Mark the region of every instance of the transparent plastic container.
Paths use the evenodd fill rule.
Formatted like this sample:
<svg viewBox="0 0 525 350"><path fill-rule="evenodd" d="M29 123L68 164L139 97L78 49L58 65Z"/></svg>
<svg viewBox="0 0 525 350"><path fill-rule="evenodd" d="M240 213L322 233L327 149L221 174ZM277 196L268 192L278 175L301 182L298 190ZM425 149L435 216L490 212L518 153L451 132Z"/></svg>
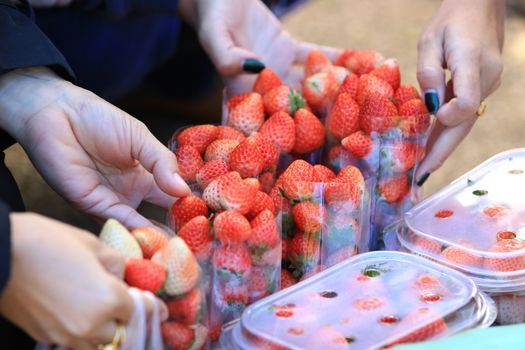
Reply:
<svg viewBox="0 0 525 350"><path fill-rule="evenodd" d="M448 336L467 329L490 326L496 317L495 307L490 297L480 292L471 280L456 271L414 255L398 252L372 252L359 255L318 274L314 277L262 300L246 309L238 323L226 326L221 341L225 348L238 349L340 349L347 349L350 343L352 349L376 349L401 343L422 341L429 339Z"/></svg>

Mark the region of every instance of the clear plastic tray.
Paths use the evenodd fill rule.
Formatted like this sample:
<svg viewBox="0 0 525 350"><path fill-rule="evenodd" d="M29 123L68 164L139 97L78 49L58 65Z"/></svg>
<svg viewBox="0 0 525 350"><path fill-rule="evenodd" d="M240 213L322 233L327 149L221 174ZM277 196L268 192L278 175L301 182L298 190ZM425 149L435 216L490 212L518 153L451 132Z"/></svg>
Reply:
<svg viewBox="0 0 525 350"><path fill-rule="evenodd" d="M256 348L264 344L290 349L307 349L318 348L316 342L334 342L323 347L346 348L350 342L353 349L373 349L403 341L411 340L415 341L452 334L467 328L486 326L494 321L495 315L493 303L480 294L472 281L460 273L417 256L398 252L373 252L356 256L290 288L262 300L247 308L241 318L241 326L232 335L234 343L241 348Z"/></svg>
<svg viewBox="0 0 525 350"><path fill-rule="evenodd" d="M504 291L525 289L525 149L517 149L498 154L467 173L440 191L420 203L405 214L405 222L408 229L399 231L398 237L402 246L413 252L450 265L470 275L482 290L493 291Z"/></svg>

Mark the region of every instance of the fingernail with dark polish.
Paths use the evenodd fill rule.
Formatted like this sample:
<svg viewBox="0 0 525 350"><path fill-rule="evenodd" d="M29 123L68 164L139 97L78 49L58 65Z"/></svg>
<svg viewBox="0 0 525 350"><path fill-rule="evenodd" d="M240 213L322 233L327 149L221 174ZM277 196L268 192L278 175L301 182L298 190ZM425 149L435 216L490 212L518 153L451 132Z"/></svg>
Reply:
<svg viewBox="0 0 525 350"><path fill-rule="evenodd" d="M265 67L265 65L260 61L256 59L247 59L242 62L242 68L245 72L250 73L258 73L262 71Z"/></svg>
<svg viewBox="0 0 525 350"><path fill-rule="evenodd" d="M425 94L425 102L426 106L430 113L434 113L439 109L440 105L439 98L436 91L427 91Z"/></svg>
<svg viewBox="0 0 525 350"><path fill-rule="evenodd" d="M428 177L429 179L430 173L428 172L424 174L417 180L416 185L419 187L423 186L423 184L427 181Z"/></svg>

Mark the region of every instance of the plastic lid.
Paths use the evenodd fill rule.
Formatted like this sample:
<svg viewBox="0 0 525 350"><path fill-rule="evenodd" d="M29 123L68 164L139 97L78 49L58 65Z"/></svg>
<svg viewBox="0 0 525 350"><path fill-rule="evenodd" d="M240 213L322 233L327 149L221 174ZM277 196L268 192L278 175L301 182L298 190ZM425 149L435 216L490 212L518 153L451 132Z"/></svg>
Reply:
<svg viewBox="0 0 525 350"><path fill-rule="evenodd" d="M525 149L516 149L499 154L467 173L440 191L418 204L405 214L405 222L409 230L402 233L399 237L403 246L412 251L432 258L455 267L470 275L483 290L514 289L525 288Z"/></svg>
<svg viewBox="0 0 525 350"><path fill-rule="evenodd" d="M398 252L372 252L356 256L292 287L264 299L248 307L241 318L242 333L251 342L259 345L270 344L292 349L321 348L346 349L351 342L353 349L373 349L403 341L415 341L451 334L447 321L454 320L459 328L473 326L483 318L485 309L469 312L464 311L470 305L475 308L478 291L473 282L460 273L417 256Z"/></svg>

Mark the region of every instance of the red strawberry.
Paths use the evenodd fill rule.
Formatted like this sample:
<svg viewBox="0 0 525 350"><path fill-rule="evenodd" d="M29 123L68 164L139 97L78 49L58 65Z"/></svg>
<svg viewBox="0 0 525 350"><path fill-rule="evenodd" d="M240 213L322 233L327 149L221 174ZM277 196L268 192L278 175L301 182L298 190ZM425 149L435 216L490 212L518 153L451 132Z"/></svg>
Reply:
<svg viewBox="0 0 525 350"><path fill-rule="evenodd" d="M463 249L456 247L450 246L441 252L441 255L448 261L456 265L468 266L475 267L480 267L483 261L482 257L470 253Z"/></svg>
<svg viewBox="0 0 525 350"><path fill-rule="evenodd" d="M241 132L237 130L232 127L224 125L220 125L222 126L217 126L217 140L224 140L222 139L241 141L243 140L245 136Z"/></svg>
<svg viewBox="0 0 525 350"><path fill-rule="evenodd" d="M318 264L319 258L319 250L320 242L316 235L297 232L293 238L290 241L287 247L288 257L294 266L302 272L306 272L314 268Z"/></svg>
<svg viewBox="0 0 525 350"><path fill-rule="evenodd" d="M493 271L503 271L508 272L513 271L517 271L525 269L525 254L517 255L509 257L501 256L493 257L485 257L484 262L484 268ZM518 240L500 240L488 251L492 253L511 253L519 251L524 251L525 247L525 242Z"/></svg>
<svg viewBox="0 0 525 350"><path fill-rule="evenodd" d="M350 49L344 49L343 51L337 59L336 58L335 65L338 66L345 67L346 65L346 61L349 57L353 55L355 51L354 51Z"/></svg>
<svg viewBox="0 0 525 350"><path fill-rule="evenodd" d="M311 50L308 55L304 67L304 77L308 77L319 72L325 68L330 67L332 64L328 58L319 50Z"/></svg>
<svg viewBox="0 0 525 350"><path fill-rule="evenodd" d="M193 195L180 198L172 205L170 210L168 214L168 224L172 227L177 231L187 222L193 218L201 215L207 218L208 214L208 209L205 202L200 198Z"/></svg>
<svg viewBox="0 0 525 350"><path fill-rule="evenodd" d="M249 290L246 284L237 285L239 284L228 284L221 288L222 300L226 309L230 312L242 312L248 303L249 301Z"/></svg>
<svg viewBox="0 0 525 350"><path fill-rule="evenodd" d="M355 300L352 305L352 306L358 310L363 311L370 311L381 307L385 304L384 300L378 297L372 296L374 297L367 297Z"/></svg>
<svg viewBox="0 0 525 350"><path fill-rule="evenodd" d="M290 287L298 282L295 279L292 274L285 269L281 269L281 290Z"/></svg>
<svg viewBox="0 0 525 350"><path fill-rule="evenodd" d="M358 89L359 77L355 74L351 72L346 76L346 77L343 82L338 91L339 94L343 93L347 93L355 100L357 100L357 93Z"/></svg>
<svg viewBox="0 0 525 350"><path fill-rule="evenodd" d="M245 92L231 97L230 97L227 102L227 106L228 110L230 110L236 106L241 102L252 93L250 92Z"/></svg>
<svg viewBox="0 0 525 350"><path fill-rule="evenodd" d="M228 164L223 160L211 160L202 166L196 175L196 181L200 188L204 190L210 182L219 176L226 173L230 172L231 170Z"/></svg>
<svg viewBox="0 0 525 350"><path fill-rule="evenodd" d="M124 279L128 285L143 290L149 291L155 293L160 290L166 278L166 271L164 267L150 260L134 258L130 258L126 262Z"/></svg>
<svg viewBox="0 0 525 350"><path fill-rule="evenodd" d="M183 146L176 149L175 153L179 170L179 173L184 180L189 181L195 181L196 174L199 170L204 164L200 154L197 149L192 146Z"/></svg>
<svg viewBox="0 0 525 350"><path fill-rule="evenodd" d="M381 133L386 131L395 125L395 117L398 113L396 106L386 97L375 91L371 91L368 95L360 110L360 125L363 130L368 133L375 131Z"/></svg>
<svg viewBox="0 0 525 350"><path fill-rule="evenodd" d="M331 134L338 138L343 138L355 132L359 127L359 106L348 93L340 93L337 97L334 105L329 114L327 122L327 127Z"/></svg>
<svg viewBox="0 0 525 350"><path fill-rule="evenodd" d="M391 170L395 172L405 172L414 167L415 163L422 157L424 150L418 145L414 143L406 141L397 141L386 147L383 151L387 156Z"/></svg>
<svg viewBox="0 0 525 350"><path fill-rule="evenodd" d="M151 227L143 227L134 229L131 233L138 242L143 254L144 259L150 259L154 254L158 250L167 244L168 240L164 234Z"/></svg>
<svg viewBox="0 0 525 350"><path fill-rule="evenodd" d="M233 171L237 171L242 177L253 177L260 174L265 164L265 160L258 147L255 138L251 136L249 136L242 141L229 155L229 165Z"/></svg>
<svg viewBox="0 0 525 350"><path fill-rule="evenodd" d="M275 291L277 286L275 284L276 281L272 281L272 276L268 273L266 273L264 269L260 267L254 267L251 272L249 284L249 302L252 303L265 297L269 295Z"/></svg>
<svg viewBox="0 0 525 350"><path fill-rule="evenodd" d="M382 79L378 77L369 74L365 74L359 77L357 94L357 98L356 102L361 106L365 101L368 95L373 91L377 92L384 96L388 98L393 98L394 90L389 83Z"/></svg>
<svg viewBox="0 0 525 350"><path fill-rule="evenodd" d="M213 226L216 238L225 244L236 243L240 243L246 241L252 234L250 223L244 216L234 211L226 211L218 214L213 223Z"/></svg>
<svg viewBox="0 0 525 350"><path fill-rule="evenodd" d="M377 67L384 61L384 57L379 53L373 50L364 50L360 51L357 51L347 57L344 63L344 66L351 71L358 75L366 74L370 72Z"/></svg>
<svg viewBox="0 0 525 350"><path fill-rule="evenodd" d="M419 251L423 251L427 253L438 255L441 252L442 246L439 242L419 236L418 236L414 238L413 242L412 242L414 246L416 246Z"/></svg>
<svg viewBox="0 0 525 350"><path fill-rule="evenodd" d="M270 171L262 173L259 177L259 179L261 186L261 190L266 193L270 193L275 183L275 176L274 172Z"/></svg>
<svg viewBox="0 0 525 350"><path fill-rule="evenodd" d="M258 93L262 95L262 96L269 91L274 88L283 85L282 81L276 73L270 68L264 68L259 74L255 82L253 87L253 91Z"/></svg>
<svg viewBox="0 0 525 350"><path fill-rule="evenodd" d="M228 119L228 125L240 131L245 135L249 135L253 132L258 130L264 121L264 112L263 101L261 95L257 93L251 93L236 105L229 110Z"/></svg>
<svg viewBox="0 0 525 350"><path fill-rule="evenodd" d="M396 91L400 86L400 79L401 81L399 64L396 59L391 58L386 60L382 63L376 68L370 72L370 75L375 76L389 83L392 88Z"/></svg>
<svg viewBox="0 0 525 350"><path fill-rule="evenodd" d="M325 130L323 125L315 115L305 109L300 109L294 114L295 130L295 144L293 148L294 153L303 154L311 152L321 147L324 141L324 136Z"/></svg>
<svg viewBox="0 0 525 350"><path fill-rule="evenodd" d="M356 157L360 159L364 158L372 152L373 144L371 137L367 134L362 131L357 131L344 138L341 142L342 146L350 153Z"/></svg>
<svg viewBox="0 0 525 350"><path fill-rule="evenodd" d="M237 172L231 172L220 176L211 182L206 188L203 193L203 198L206 204L214 211L231 210L235 210L241 214L244 215L249 212L253 204L252 200L257 190L252 185L245 183Z"/></svg>
<svg viewBox="0 0 525 350"><path fill-rule="evenodd" d="M358 186L362 186L364 182L364 178L360 170L356 167L352 165L348 165L341 169L341 170L337 176L337 178L345 178L347 179Z"/></svg>
<svg viewBox="0 0 525 350"><path fill-rule="evenodd" d="M197 258L202 261L206 260L210 257L212 241L211 228L209 221L205 216L197 216L188 221L178 232L178 236L184 240L187 245Z"/></svg>
<svg viewBox="0 0 525 350"><path fill-rule="evenodd" d="M306 233L316 233L320 232L322 228L327 222L328 215L325 207L318 203L310 202L302 202L297 204L292 207L292 215L295 223L300 230Z"/></svg>
<svg viewBox="0 0 525 350"><path fill-rule="evenodd" d="M444 288L440 280L436 277L430 274L423 274L419 276L418 277L415 282L415 287L416 287L422 291L431 290L429 291L440 290Z"/></svg>
<svg viewBox="0 0 525 350"><path fill-rule="evenodd" d="M323 165L318 164L313 166L314 176L314 181L317 182L327 182L335 178L336 176L334 172L330 169Z"/></svg>
<svg viewBox="0 0 525 350"><path fill-rule="evenodd" d="M261 189L261 185L258 179L256 178L244 178L243 181L246 184L250 186L256 190L257 191L259 191Z"/></svg>
<svg viewBox="0 0 525 350"><path fill-rule="evenodd" d="M396 105L398 108L404 104L406 102L413 99L419 99L420 97L418 90L413 86L411 85L402 85L396 90L395 91L394 98Z"/></svg>
<svg viewBox="0 0 525 350"><path fill-rule="evenodd" d="M240 277L249 272L251 268L252 261L247 247L243 244L238 244L234 245L220 245L214 252L212 262L215 269L216 269L221 273L231 273Z"/></svg>
<svg viewBox="0 0 525 350"><path fill-rule="evenodd" d="M293 115L297 109L305 107L305 101L299 92L285 85L281 85L272 89L266 93L263 97L264 111L268 114L273 114L280 111L288 113L291 115Z"/></svg>
<svg viewBox="0 0 525 350"><path fill-rule="evenodd" d="M342 145L337 145L333 147L329 151L328 155L328 159L329 165L334 167L336 168L340 168L345 165L350 164L352 164L353 160L352 157L349 152L342 147Z"/></svg>
<svg viewBox="0 0 525 350"><path fill-rule="evenodd" d="M349 177L339 177L339 176L326 184L324 190L325 201L331 206L335 206L339 209L346 208L349 210L354 210L360 206L361 198L361 186Z"/></svg>
<svg viewBox="0 0 525 350"><path fill-rule="evenodd" d="M265 160L264 167L262 168L272 170L276 167L279 159L279 151L273 142L267 137L261 134L256 132L251 135L255 138L258 148L262 155Z"/></svg>
<svg viewBox="0 0 525 350"><path fill-rule="evenodd" d="M208 125L199 125L191 127L185 129L179 134L177 138L178 148L185 146L191 146L195 147L200 154L203 154L207 146L217 138L218 130L216 126L207 124Z"/></svg>
<svg viewBox="0 0 525 350"><path fill-rule="evenodd" d="M338 83L337 85L337 89L338 91L341 85L344 81L347 76L351 73L350 71L343 67L335 66L330 66L325 68L320 72L325 72L333 75L336 79Z"/></svg>
<svg viewBox="0 0 525 350"><path fill-rule="evenodd" d="M400 107L399 112L400 117L399 120L399 126L403 133L407 135L411 135L424 133L430 125L430 118L428 110L426 107L424 102L421 99L417 98L406 102Z"/></svg>
<svg viewBox="0 0 525 350"><path fill-rule="evenodd" d="M280 186L288 199L301 201L312 198L315 187L313 182L315 178L314 175L313 166L303 160L296 160L287 168L281 176L282 181Z"/></svg>
<svg viewBox="0 0 525 350"><path fill-rule="evenodd" d="M278 112L272 115L271 115L269 119L265 121L260 130L260 134L264 136L273 142L280 152L285 153L291 152L295 144L295 123L291 116L285 112Z"/></svg>
<svg viewBox="0 0 525 350"><path fill-rule="evenodd" d="M161 329L163 340L170 350L188 350L192 345L195 340L194 332L189 326L176 322L169 321L161 324Z"/></svg>
<svg viewBox="0 0 525 350"><path fill-rule="evenodd" d="M265 209L251 221L252 235L247 239L247 244L253 255L266 251L276 246L279 242L279 231L273 214L269 209Z"/></svg>
<svg viewBox="0 0 525 350"><path fill-rule="evenodd" d="M275 214L275 206L273 201L271 197L266 193L261 191L257 191L254 198L254 202L252 207L250 211L246 216L250 220L254 219L260 213L265 210L269 210L273 214Z"/></svg>
<svg viewBox="0 0 525 350"><path fill-rule="evenodd" d="M192 325L198 323L202 319L203 313L203 299L202 294L199 289L195 288L182 296L174 298L167 302L167 305L170 317L175 321L179 322L186 325Z"/></svg>
<svg viewBox="0 0 525 350"><path fill-rule="evenodd" d="M288 199L284 198L282 192L285 192L276 184L272 189L270 193L270 197L271 197L275 207L275 211L276 213L281 212L289 212L291 209L290 202Z"/></svg>
<svg viewBox="0 0 525 350"><path fill-rule="evenodd" d="M382 198L383 198L389 203L393 203L400 199L402 199L410 189L409 184L405 173L397 176L391 177L386 177L379 180L378 185L378 190Z"/></svg>
<svg viewBox="0 0 525 350"><path fill-rule="evenodd" d="M327 107L331 104L339 88L339 84L335 75L330 72L320 72L309 77L303 81L303 95L310 107L317 112L324 112Z"/></svg>
<svg viewBox="0 0 525 350"><path fill-rule="evenodd" d="M399 325L400 330L405 330L408 328L412 329L423 323L425 325L406 335L394 342L391 346L403 343L410 343L423 341L447 333L448 328L443 318L438 318L437 320L430 323L425 323L432 315L433 311L428 308L418 308L404 317L400 322Z"/></svg>
<svg viewBox="0 0 525 350"><path fill-rule="evenodd" d="M236 140L225 139L221 139L213 142L208 146L205 152L204 156L204 160L207 162L214 160L222 160L229 163L229 156L232 151L238 146L240 142Z"/></svg>

